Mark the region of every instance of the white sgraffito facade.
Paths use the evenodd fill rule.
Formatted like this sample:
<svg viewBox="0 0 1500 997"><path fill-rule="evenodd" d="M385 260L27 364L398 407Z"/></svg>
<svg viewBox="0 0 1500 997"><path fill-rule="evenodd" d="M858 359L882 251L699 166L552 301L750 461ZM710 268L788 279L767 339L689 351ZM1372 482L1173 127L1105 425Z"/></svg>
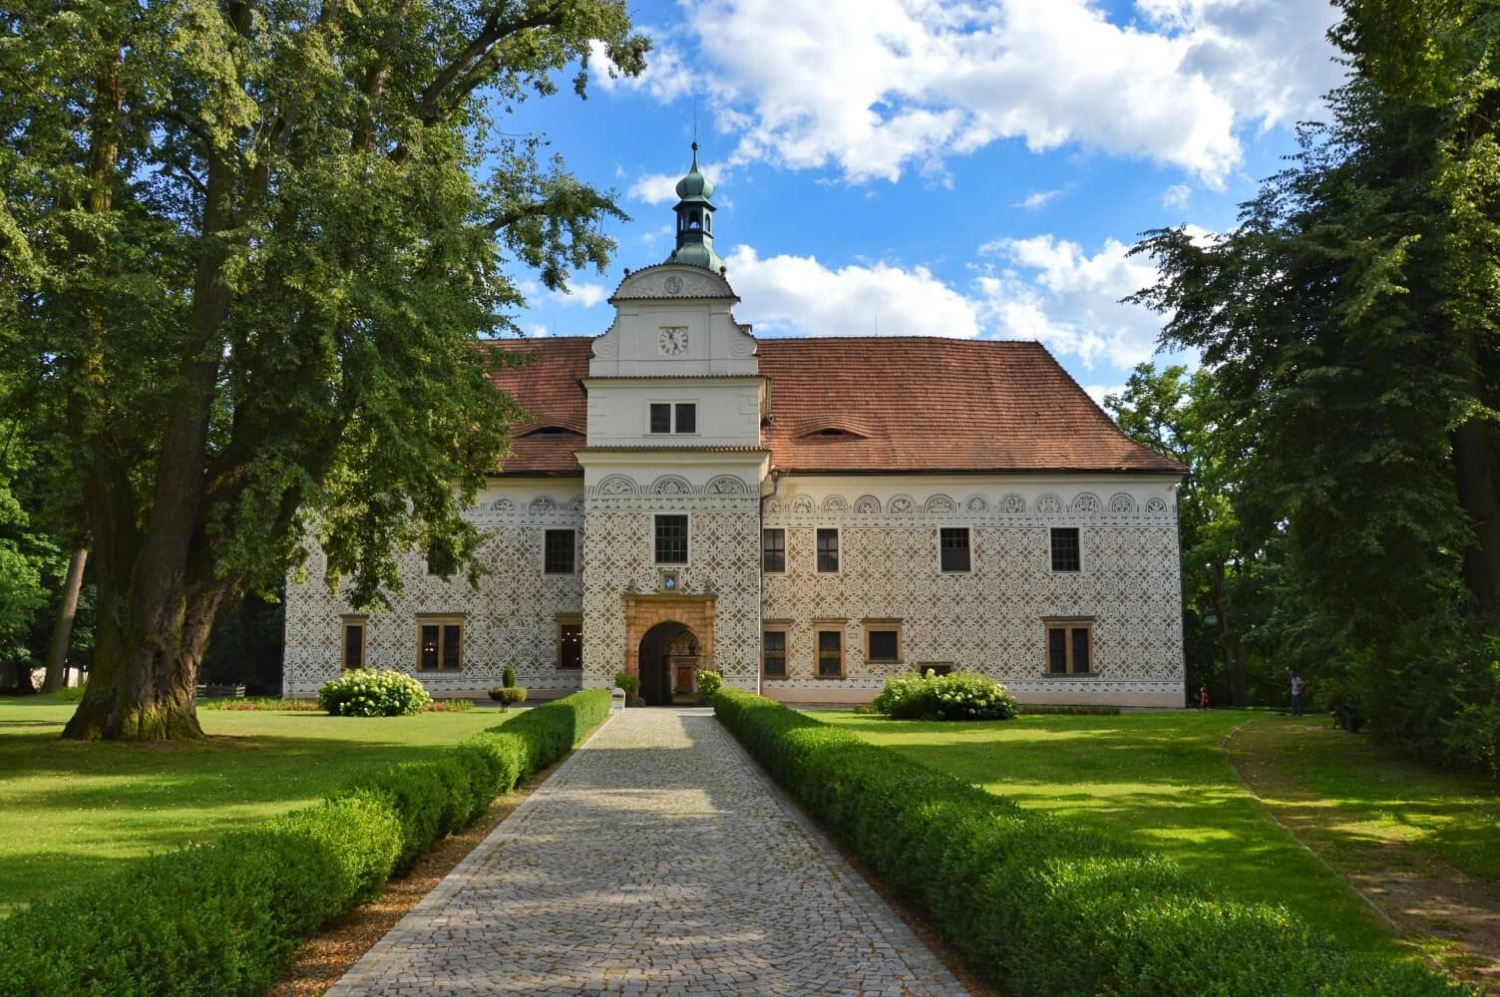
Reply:
<svg viewBox="0 0 1500 997"><path fill-rule="evenodd" d="M538 422L513 428L515 451L466 515L485 533L479 586L429 575L421 553L402 555L404 590L386 609L361 614L326 586L321 552L288 581L283 691L304 697L338 674L346 659L346 627L360 627L364 665L412 671L437 696L482 696L510 663L535 699L613 685L618 671L637 674L655 702L691 692L696 670L714 668L729 685L799 702L863 702L875 697L887 677L929 666L979 671L1001 680L1023 702L1181 706L1184 678L1175 490L1182 468L1126 439L1038 344L929 340L757 340L731 314L736 298L712 250L710 188L694 170L679 187L678 248L666 263L626 275L612 299L617 316L606 334L589 340L555 338L495 347L533 354L537 362L496 376ZM546 571L548 531L573 531L573 571ZM762 531L778 529L785 567L763 571ZM423 668L423 645L440 625L447 668ZM1068 669L1049 667L1050 628L1066 628ZM1076 567L1054 571L1054 528L1076 547ZM943 571L941 543L964 543L967 569ZM839 632L836 674L827 647L821 676L817 646L825 631ZM837 570L818 571L819 530L836 549ZM868 660L872 627L900 648ZM778 675L763 674L767 631L777 643Z"/></svg>

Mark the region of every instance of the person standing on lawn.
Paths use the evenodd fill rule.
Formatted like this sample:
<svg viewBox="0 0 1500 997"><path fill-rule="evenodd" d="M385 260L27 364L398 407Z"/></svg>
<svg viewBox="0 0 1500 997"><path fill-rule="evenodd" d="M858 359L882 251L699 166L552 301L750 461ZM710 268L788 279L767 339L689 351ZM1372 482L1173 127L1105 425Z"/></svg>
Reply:
<svg viewBox="0 0 1500 997"><path fill-rule="evenodd" d="M1290 672L1292 716L1299 717L1303 715L1302 706L1302 696L1304 681L1296 670Z"/></svg>

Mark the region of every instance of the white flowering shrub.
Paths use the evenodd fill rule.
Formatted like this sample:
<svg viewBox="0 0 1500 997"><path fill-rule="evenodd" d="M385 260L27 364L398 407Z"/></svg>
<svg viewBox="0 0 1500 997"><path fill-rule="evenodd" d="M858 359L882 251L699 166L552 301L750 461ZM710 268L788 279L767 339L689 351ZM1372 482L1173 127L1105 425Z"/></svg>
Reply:
<svg viewBox="0 0 1500 997"><path fill-rule="evenodd" d="M945 720L972 720L1011 719L1017 715L1017 704L1004 685L986 676L974 673L956 672L941 676L929 669L925 675L912 675L887 679L884 689L872 704L878 712L900 719Z"/></svg>
<svg viewBox="0 0 1500 997"><path fill-rule="evenodd" d="M344 672L340 677L323 685L318 692L318 705L332 716L403 716L422 712L432 706L432 699L419 681L410 675L398 671L356 669Z"/></svg>

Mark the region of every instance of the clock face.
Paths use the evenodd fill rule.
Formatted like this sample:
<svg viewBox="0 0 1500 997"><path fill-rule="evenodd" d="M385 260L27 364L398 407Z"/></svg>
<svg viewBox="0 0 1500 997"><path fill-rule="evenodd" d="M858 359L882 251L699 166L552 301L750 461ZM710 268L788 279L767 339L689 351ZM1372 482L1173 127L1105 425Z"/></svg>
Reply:
<svg viewBox="0 0 1500 997"><path fill-rule="evenodd" d="M686 327L668 327L661 330L659 340L660 351L665 355L673 356L685 353L688 347L688 332Z"/></svg>

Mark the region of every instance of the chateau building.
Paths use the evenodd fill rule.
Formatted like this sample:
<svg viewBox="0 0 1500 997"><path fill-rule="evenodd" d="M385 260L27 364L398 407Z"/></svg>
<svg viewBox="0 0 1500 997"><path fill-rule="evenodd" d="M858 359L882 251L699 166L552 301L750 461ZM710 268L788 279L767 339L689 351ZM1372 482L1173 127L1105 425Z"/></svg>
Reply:
<svg viewBox="0 0 1500 997"><path fill-rule="evenodd" d="M617 671L638 674L646 701L662 704L692 693L698 669L717 669L729 685L800 702L863 702L875 697L887 677L926 668L977 670L1003 681L1022 702L1181 706L1184 686L1175 488L1185 469L1129 440L1038 343L905 337L757 339L732 316L737 298L713 247L712 185L694 166L678 185L676 248L666 262L627 273L612 297L615 321L603 336L501 342L493 347L535 358L496 377L532 416L512 429L514 448L468 515L488 535L481 586L429 575L421 553L405 554L405 593L385 612L362 614L328 591L316 551L303 581L288 580L284 689L307 696L346 666L410 670L437 696L482 696L510 662L535 699L613 683Z"/></svg>

